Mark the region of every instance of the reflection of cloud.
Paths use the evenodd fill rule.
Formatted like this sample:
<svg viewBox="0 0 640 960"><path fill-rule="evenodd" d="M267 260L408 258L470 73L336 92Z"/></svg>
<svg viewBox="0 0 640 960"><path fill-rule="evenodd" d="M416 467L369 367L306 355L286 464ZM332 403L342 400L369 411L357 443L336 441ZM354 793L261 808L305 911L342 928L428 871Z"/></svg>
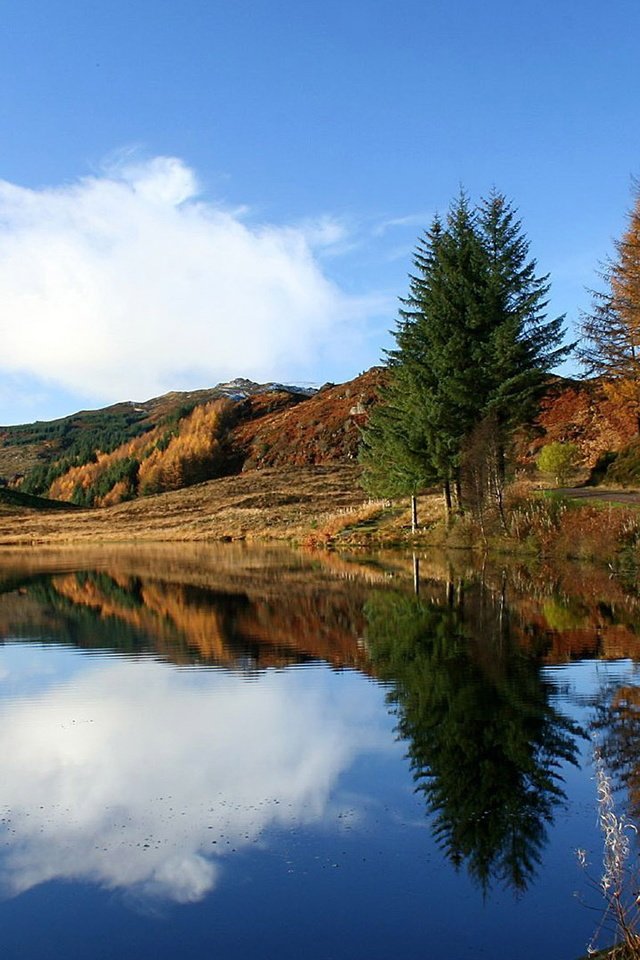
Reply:
<svg viewBox="0 0 640 960"><path fill-rule="evenodd" d="M326 673L299 671L266 675L251 684L227 673L176 671L150 661L132 663L119 660L97 670L93 665L69 682L29 702L8 701L0 709L0 755L2 759L2 817L7 817L4 860L0 863L1 880L8 894L17 894L49 879L78 878L183 902L196 901L214 886L222 856L257 840L264 828L293 821L315 821L323 816L338 776L361 750L381 747L384 736L375 723L372 687Z"/></svg>

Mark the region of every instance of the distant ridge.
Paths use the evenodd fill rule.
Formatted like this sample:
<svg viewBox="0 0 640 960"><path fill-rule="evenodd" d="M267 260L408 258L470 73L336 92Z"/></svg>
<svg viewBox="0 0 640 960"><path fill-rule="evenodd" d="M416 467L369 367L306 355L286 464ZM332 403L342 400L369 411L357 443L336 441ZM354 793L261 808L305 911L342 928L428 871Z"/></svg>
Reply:
<svg viewBox="0 0 640 960"><path fill-rule="evenodd" d="M97 410L80 412L58 420L0 428L0 481L6 492L2 503L9 508L11 495L35 495L34 509L48 498L88 507L102 507L251 470L357 464L362 431L389 373L383 367L375 367L348 382L317 387L272 382L260 384L241 376L213 387L191 391L174 391L143 402L125 401ZM570 439L578 445L582 465L589 471L606 455L607 464L637 436L637 424L620 405L612 402L600 381L574 381L553 377L550 381L538 420L522 429L516 437L515 459L519 467L534 471L536 454L546 442ZM640 476L640 455L634 450L633 470Z"/></svg>
<svg viewBox="0 0 640 960"><path fill-rule="evenodd" d="M105 506L122 500L178 488L254 467L348 462L356 459L363 417L369 405L375 401L380 373L379 368L343 385L285 384L273 381L261 383L242 377L193 391L173 391L145 401L128 400L94 410L84 410L56 420L0 428L0 482L23 493L70 501L82 506Z"/></svg>
<svg viewBox="0 0 640 960"><path fill-rule="evenodd" d="M175 404L194 402L200 403L221 397L228 397L232 399L243 399L260 393L277 392L287 392L307 397L313 396L319 388L314 385L283 384L278 382L259 383L243 377L239 377L227 382L222 382L212 387L186 391L171 391L144 401L127 400L114 403L101 408L84 409L60 418L49 420L36 420L25 424L7 425L0 425L0 436L17 431L24 431L31 427L40 427L67 423L81 417L87 417L129 411L151 414L159 409L169 408Z"/></svg>

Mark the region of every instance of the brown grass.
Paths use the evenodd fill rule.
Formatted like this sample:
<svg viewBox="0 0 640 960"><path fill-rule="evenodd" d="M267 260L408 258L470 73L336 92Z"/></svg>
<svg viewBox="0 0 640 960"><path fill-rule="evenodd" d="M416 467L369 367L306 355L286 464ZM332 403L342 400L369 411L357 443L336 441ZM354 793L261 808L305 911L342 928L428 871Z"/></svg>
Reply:
<svg viewBox="0 0 640 960"><path fill-rule="evenodd" d="M448 528L442 523L442 500L436 494L419 498L419 533L412 537L408 502L370 501L359 486L360 467L354 465L284 467L254 470L184 489L103 508L58 512L5 506L0 512L0 547L90 545L94 544L237 541L287 541L311 548L408 546L466 550L473 547L487 548L473 522L463 518ZM611 561L624 549L636 553L640 542L640 511L630 506L588 503L568 505L553 498L517 496L509 502L510 537L496 530L489 542L496 551Z"/></svg>
<svg viewBox="0 0 640 960"><path fill-rule="evenodd" d="M11 510L0 515L0 546L145 541L149 542L225 540L302 540L313 526L327 523L361 509L368 501L358 483L359 467L352 465L295 467L249 471L239 475L207 482L193 487L108 507L61 514L21 509Z"/></svg>

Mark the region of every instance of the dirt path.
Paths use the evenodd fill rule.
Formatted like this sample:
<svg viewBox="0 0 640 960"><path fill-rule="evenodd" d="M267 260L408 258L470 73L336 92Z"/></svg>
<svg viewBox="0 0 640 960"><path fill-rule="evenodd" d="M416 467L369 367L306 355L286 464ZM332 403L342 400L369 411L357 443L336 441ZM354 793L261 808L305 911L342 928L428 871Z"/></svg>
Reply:
<svg viewBox="0 0 640 960"><path fill-rule="evenodd" d="M554 494L573 499L600 501L621 503L640 504L640 492L633 490L626 490L610 489L594 487L575 487L573 488L558 488L553 490Z"/></svg>

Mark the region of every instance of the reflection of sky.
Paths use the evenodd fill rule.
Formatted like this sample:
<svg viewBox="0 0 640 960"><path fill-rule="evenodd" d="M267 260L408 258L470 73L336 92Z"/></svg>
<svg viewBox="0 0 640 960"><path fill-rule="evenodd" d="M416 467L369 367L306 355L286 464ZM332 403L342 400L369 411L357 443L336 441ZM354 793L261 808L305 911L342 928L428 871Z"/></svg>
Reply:
<svg viewBox="0 0 640 960"><path fill-rule="evenodd" d="M630 659L614 660L584 660L546 667L542 675L553 682L555 691L551 698L556 707L579 723L585 732L585 737L578 740L579 754L579 767L565 766L562 771L563 783L574 804L582 804L585 809L595 809L597 793L593 766L594 740L591 733L595 705L598 700L606 699L606 690L629 684L640 685L640 666ZM585 835L575 834L574 848L585 847Z"/></svg>
<svg viewBox="0 0 640 960"><path fill-rule="evenodd" d="M640 683L640 666L629 659L609 660L585 660L547 667L542 674L552 680L557 691L554 698L561 704L565 704L573 714L577 713L581 722L586 718L580 715L580 708L587 709L593 699L604 686Z"/></svg>
<svg viewBox="0 0 640 960"><path fill-rule="evenodd" d="M10 645L0 654L0 754L2 766L0 812L3 847L0 877L6 895L14 895L51 879L81 879L182 902L196 901L214 886L225 855L257 841L268 827L320 821L327 812L339 777L360 755L392 748L382 691L353 673L336 674L326 669L272 671L249 683L229 672L176 669L153 661L86 658L69 650Z"/></svg>

